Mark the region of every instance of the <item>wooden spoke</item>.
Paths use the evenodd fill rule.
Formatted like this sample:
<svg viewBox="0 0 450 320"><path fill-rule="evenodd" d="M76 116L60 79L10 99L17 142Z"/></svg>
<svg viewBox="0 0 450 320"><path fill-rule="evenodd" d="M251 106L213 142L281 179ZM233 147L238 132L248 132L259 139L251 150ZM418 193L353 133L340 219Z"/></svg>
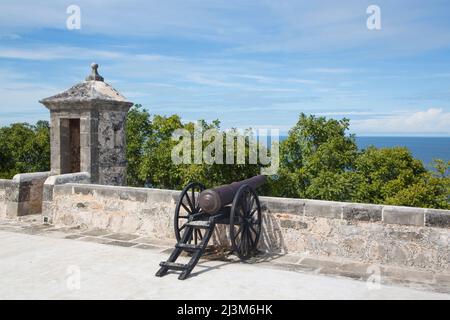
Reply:
<svg viewBox="0 0 450 320"><path fill-rule="evenodd" d="M244 250L245 237L241 237L240 240L240 248L243 252Z"/></svg>
<svg viewBox="0 0 450 320"><path fill-rule="evenodd" d="M258 234L258 233L254 228L252 224L249 224L249 228L256 234Z"/></svg>
<svg viewBox="0 0 450 320"><path fill-rule="evenodd" d="M255 192L251 187L244 185L238 191L233 202L230 213L230 238L233 249L240 258L244 260L249 258L254 254L257 249L257 245L261 231L261 208L258 197Z"/></svg>
<svg viewBox="0 0 450 320"><path fill-rule="evenodd" d="M255 199L253 196L252 199L250 209L249 211L252 210L255 203Z"/></svg>
<svg viewBox="0 0 450 320"><path fill-rule="evenodd" d="M191 191L192 199L192 207L195 212L196 205L195 204L195 199L196 201L195 196L195 190L193 187Z"/></svg>
<svg viewBox="0 0 450 320"><path fill-rule="evenodd" d="M248 254L250 252L251 244L249 240L248 233L248 227L246 227L245 237L246 241L245 239L246 246L245 249L246 247L245 253Z"/></svg>
<svg viewBox="0 0 450 320"><path fill-rule="evenodd" d="M245 217L245 211L243 207L239 207L239 212L241 217Z"/></svg>
<svg viewBox="0 0 450 320"><path fill-rule="evenodd" d="M190 214L192 214L192 211L191 210L187 208L185 204L181 202L181 206Z"/></svg>
<svg viewBox="0 0 450 320"><path fill-rule="evenodd" d="M248 231L247 234L247 235L249 242L249 243L251 246L252 247L254 246L254 242L252 238L252 234L248 228L249 233Z"/></svg>
<svg viewBox="0 0 450 320"><path fill-rule="evenodd" d="M241 225L238 229L238 232L235 234L234 239L235 241L236 239L239 235L241 232L243 228Z"/></svg>
<svg viewBox="0 0 450 320"><path fill-rule="evenodd" d="M247 212L248 214L251 210L253 206L254 197L250 194L249 195L247 205L248 207Z"/></svg>
<svg viewBox="0 0 450 320"><path fill-rule="evenodd" d="M179 242L181 238L181 233L183 230L186 231L185 224L190 219L191 215L196 214L200 212L197 199L195 198L195 194L199 193L205 189L203 185L199 183L190 183L185 187L181 193L175 211L174 222L174 226L175 236ZM197 233L194 234L198 237Z"/></svg>
<svg viewBox="0 0 450 320"><path fill-rule="evenodd" d="M185 195L186 199L188 202L188 204L191 209L191 213L193 213L195 211L195 207L194 207L188 194L187 192Z"/></svg>

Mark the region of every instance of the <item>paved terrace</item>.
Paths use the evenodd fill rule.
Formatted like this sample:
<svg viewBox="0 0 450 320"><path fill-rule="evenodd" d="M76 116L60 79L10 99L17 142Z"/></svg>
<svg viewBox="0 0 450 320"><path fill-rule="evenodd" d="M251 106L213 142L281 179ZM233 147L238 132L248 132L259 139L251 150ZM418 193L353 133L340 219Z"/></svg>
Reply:
<svg viewBox="0 0 450 320"><path fill-rule="evenodd" d="M413 288L411 283L404 286L381 284L372 288L364 279L365 272L357 272L344 263L326 264L308 257L301 258L289 255L278 257L261 257L249 263L239 263L231 256L211 252L208 257L200 262L189 279L184 281L177 280L177 275L169 274L162 278L155 277L159 262L167 258L169 250L169 243L129 234L113 234L98 230L85 230L53 227L40 225L37 218L28 218L26 222L14 221L0 221L0 228L0 299L414 299L450 299L450 294L435 292L448 290L448 287L436 286ZM343 273L346 277L336 276Z"/></svg>

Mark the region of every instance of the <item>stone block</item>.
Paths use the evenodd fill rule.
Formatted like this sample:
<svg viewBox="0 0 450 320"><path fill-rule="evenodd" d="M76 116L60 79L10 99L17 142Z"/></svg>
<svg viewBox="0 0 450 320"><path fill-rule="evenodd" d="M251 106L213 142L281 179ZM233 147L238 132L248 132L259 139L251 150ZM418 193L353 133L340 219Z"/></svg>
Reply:
<svg viewBox="0 0 450 320"><path fill-rule="evenodd" d="M172 199L174 202L178 202L180 198L181 194L181 191L176 191L172 192Z"/></svg>
<svg viewBox="0 0 450 320"><path fill-rule="evenodd" d="M109 234L112 233L106 230L98 229L92 229L94 230L90 230L80 233L84 236L93 236L95 237L100 236L104 236Z"/></svg>
<svg viewBox="0 0 450 320"><path fill-rule="evenodd" d="M80 169L83 171L90 172L91 170L92 159L91 150L90 148L81 147L80 156Z"/></svg>
<svg viewBox="0 0 450 320"><path fill-rule="evenodd" d="M30 200L32 190L32 183L30 182L23 182L25 183L21 183L19 188L19 202L25 202Z"/></svg>
<svg viewBox="0 0 450 320"><path fill-rule="evenodd" d="M73 186L73 192L74 194L87 195L93 195L94 191L94 189L90 186L89 185L85 186L77 185L78 186Z"/></svg>
<svg viewBox="0 0 450 320"><path fill-rule="evenodd" d="M89 134L87 133L81 133L80 136L80 147L85 148L89 147L91 144L91 138Z"/></svg>
<svg viewBox="0 0 450 320"><path fill-rule="evenodd" d="M124 241L128 241L136 239L140 237L141 236L133 234L129 234L113 233L115 234L111 234L104 237L105 238L116 240Z"/></svg>
<svg viewBox="0 0 450 320"><path fill-rule="evenodd" d="M344 203L334 202L329 201L311 200L305 200L305 216L339 219L342 217L342 214Z"/></svg>
<svg viewBox="0 0 450 320"><path fill-rule="evenodd" d="M44 185L43 192L43 202L49 201L50 203L53 199L53 186L51 185Z"/></svg>
<svg viewBox="0 0 450 320"><path fill-rule="evenodd" d="M148 189L147 192L147 202L152 203L161 203L159 202L166 203L172 203L173 200L179 192L175 191L159 189Z"/></svg>
<svg viewBox="0 0 450 320"><path fill-rule="evenodd" d="M435 282L446 287L447 287L448 292L450 292L450 274L446 273L442 273L440 274L436 274L435 277Z"/></svg>
<svg viewBox="0 0 450 320"><path fill-rule="evenodd" d="M100 165L99 168L99 179L98 183L104 185L121 186L126 185L126 166L116 166L112 167L108 166L104 166Z"/></svg>
<svg viewBox="0 0 450 320"><path fill-rule="evenodd" d="M90 133L91 124L91 120L90 119L85 117L80 119L80 133Z"/></svg>
<svg viewBox="0 0 450 320"><path fill-rule="evenodd" d="M87 236L89 237L85 237L79 238L79 240L84 241L97 243L102 244L107 244L111 242L111 240L102 238L91 237Z"/></svg>
<svg viewBox="0 0 450 320"><path fill-rule="evenodd" d="M124 247L131 247L136 245L138 244L133 242L119 241L112 241L107 243L108 245L112 245Z"/></svg>
<svg viewBox="0 0 450 320"><path fill-rule="evenodd" d="M55 185L53 189L53 195L55 196L56 194L61 195L70 195L74 193L74 189L75 187L69 184L64 184L60 185Z"/></svg>
<svg viewBox="0 0 450 320"><path fill-rule="evenodd" d="M446 228L450 228L450 210L425 209L425 224L426 226L435 227Z"/></svg>
<svg viewBox="0 0 450 320"><path fill-rule="evenodd" d="M96 196L98 196L108 198L114 198L118 199L120 190L115 188L106 187L102 187L98 186L99 187L94 187L94 191ZM91 187L87 186L89 187L87 188L93 188Z"/></svg>
<svg viewBox="0 0 450 320"><path fill-rule="evenodd" d="M6 179L0 179L0 189L4 189L3 190L10 186L12 184L12 180Z"/></svg>
<svg viewBox="0 0 450 320"><path fill-rule="evenodd" d="M160 247L146 244L140 244L134 247L136 248L148 250L160 250Z"/></svg>
<svg viewBox="0 0 450 320"><path fill-rule="evenodd" d="M371 222L382 221L382 206L365 204L356 204L350 203L352 204L345 204L343 207L343 218L349 220L369 221Z"/></svg>
<svg viewBox="0 0 450 320"><path fill-rule="evenodd" d="M147 200L147 192L144 190L139 189L127 188L128 189L120 190L119 193L119 197L121 200L125 200L141 202L146 202Z"/></svg>
<svg viewBox="0 0 450 320"><path fill-rule="evenodd" d="M13 218L18 216L19 208L19 203L17 202L7 202L6 205L6 216L9 218Z"/></svg>
<svg viewBox="0 0 450 320"><path fill-rule="evenodd" d="M297 230L303 229L307 229L308 227L307 223L300 221L288 219L281 219L280 222L280 226L284 228L289 228Z"/></svg>
<svg viewBox="0 0 450 320"><path fill-rule="evenodd" d="M16 181L11 181L11 183L7 186L5 188L5 197L6 201L11 202L19 202L19 183L15 182Z"/></svg>
<svg viewBox="0 0 450 320"><path fill-rule="evenodd" d="M291 199L271 197L261 197L267 207L268 212L294 214L302 216L304 215L304 208L305 202L301 199Z"/></svg>
<svg viewBox="0 0 450 320"><path fill-rule="evenodd" d="M330 269L338 269L342 264L341 262L325 259L313 257L304 257L299 263L300 265L304 265L310 267L314 269L321 269L325 268Z"/></svg>
<svg viewBox="0 0 450 320"><path fill-rule="evenodd" d="M389 224L411 225L418 226L424 226L425 213L425 209L419 208L408 207L390 206L384 206L383 209L383 222Z"/></svg>
<svg viewBox="0 0 450 320"><path fill-rule="evenodd" d="M69 235L63 238L66 239L75 240L83 237L82 235L76 234L71 234L73 235Z"/></svg>
<svg viewBox="0 0 450 320"><path fill-rule="evenodd" d="M434 276L432 272L418 270L414 269L383 265L385 266L381 266L381 274L382 278L386 278L386 282L392 281L396 282L398 281L418 283L433 283Z"/></svg>

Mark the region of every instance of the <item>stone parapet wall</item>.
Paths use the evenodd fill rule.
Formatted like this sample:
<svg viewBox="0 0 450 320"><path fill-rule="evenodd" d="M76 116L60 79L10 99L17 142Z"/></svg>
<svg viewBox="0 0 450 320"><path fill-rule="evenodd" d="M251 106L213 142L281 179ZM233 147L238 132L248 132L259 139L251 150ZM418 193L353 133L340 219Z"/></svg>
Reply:
<svg viewBox="0 0 450 320"><path fill-rule="evenodd" d="M134 233L152 236L156 238L174 238L173 225L173 215L175 208L175 202L180 192L167 190L93 185L73 184L54 185L52 205L47 214L52 217L51 222L56 225L69 226L78 226L92 228L105 229L120 233Z"/></svg>
<svg viewBox="0 0 450 320"><path fill-rule="evenodd" d="M7 200L10 198L11 190L17 188L17 183L11 180L4 179L0 179L0 218L4 218L7 217L7 209L9 201Z"/></svg>
<svg viewBox="0 0 450 320"><path fill-rule="evenodd" d="M12 202L12 209L7 213L13 216L20 216L34 214L38 214L42 212L42 204L43 188L45 180L52 174L49 172L38 172L36 173L32 173L18 174L13 177L13 181L17 182L18 188L17 210L15 213L15 198Z"/></svg>
<svg viewBox="0 0 450 320"><path fill-rule="evenodd" d="M40 214L42 211L42 200L44 181L50 176L50 172L40 172L36 173L16 174L12 180L0 180L0 203L0 215L10 218L33 214Z"/></svg>
<svg viewBox="0 0 450 320"><path fill-rule="evenodd" d="M412 267L432 271L449 272L450 258L450 211L441 210L325 201L266 197L260 197L264 220L259 249L275 253L297 253L328 258L357 260L365 263ZM174 239L173 224L173 216L176 202L180 192L169 190L74 184L54 185L51 203L48 214L52 216L52 223L60 226L97 228L122 233L135 233L161 239ZM220 227L214 237L214 243L227 244L227 228Z"/></svg>
<svg viewBox="0 0 450 320"><path fill-rule="evenodd" d="M450 235L449 223L450 219L450 211L429 209L348 203L312 200L261 197L266 216L266 232L270 235L277 235L277 241L272 241L267 244L272 252L279 250L293 252L301 252L315 256L355 260L366 263L405 266L441 272L450 272L450 251L449 247Z"/></svg>
<svg viewBox="0 0 450 320"><path fill-rule="evenodd" d="M82 172L78 173L75 173L59 175L52 176L47 179L44 184L43 191L42 203L42 207L43 223L52 223L53 219L53 212L56 211L53 207L54 206L53 199L53 191L55 186L58 185L70 183L77 183L82 184L84 183L89 184L91 181L91 174L87 172Z"/></svg>
<svg viewBox="0 0 450 320"><path fill-rule="evenodd" d="M295 199L271 197L260 197L262 206L271 212L279 212L289 214L297 217L317 217L352 221L373 222L381 222L384 224L392 224L414 226L423 226L443 228L450 228L450 210L443 210L423 208L382 205L326 201L305 199Z"/></svg>

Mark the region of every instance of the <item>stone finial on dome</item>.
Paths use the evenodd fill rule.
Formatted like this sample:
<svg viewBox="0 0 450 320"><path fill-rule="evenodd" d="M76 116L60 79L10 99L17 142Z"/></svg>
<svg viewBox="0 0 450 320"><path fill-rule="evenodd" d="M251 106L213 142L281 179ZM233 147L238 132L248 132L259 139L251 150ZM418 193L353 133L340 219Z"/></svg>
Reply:
<svg viewBox="0 0 450 320"><path fill-rule="evenodd" d="M98 64L94 63L92 63L91 66L92 70L90 75L87 78L86 76L86 81L104 81L104 79L103 77L99 75L98 70Z"/></svg>

